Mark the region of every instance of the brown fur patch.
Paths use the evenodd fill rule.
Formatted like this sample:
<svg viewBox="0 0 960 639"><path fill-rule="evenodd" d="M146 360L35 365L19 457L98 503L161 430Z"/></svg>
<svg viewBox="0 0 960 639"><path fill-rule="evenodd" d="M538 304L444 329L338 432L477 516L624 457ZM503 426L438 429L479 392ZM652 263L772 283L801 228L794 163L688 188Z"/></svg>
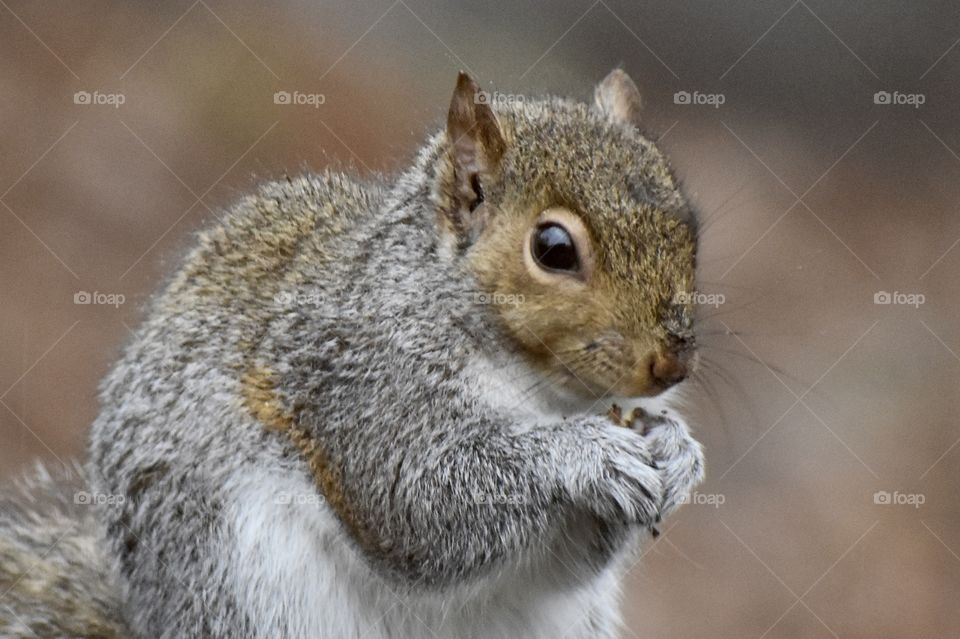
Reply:
<svg viewBox="0 0 960 639"><path fill-rule="evenodd" d="M250 414L268 430L283 433L300 452L307 463L316 484L328 504L358 543L365 548L373 547L376 538L360 521L344 494L341 478L341 470L330 461L320 442L296 424L295 417L283 408L275 391L272 372L268 368L254 366L242 375L241 380L244 403Z"/></svg>

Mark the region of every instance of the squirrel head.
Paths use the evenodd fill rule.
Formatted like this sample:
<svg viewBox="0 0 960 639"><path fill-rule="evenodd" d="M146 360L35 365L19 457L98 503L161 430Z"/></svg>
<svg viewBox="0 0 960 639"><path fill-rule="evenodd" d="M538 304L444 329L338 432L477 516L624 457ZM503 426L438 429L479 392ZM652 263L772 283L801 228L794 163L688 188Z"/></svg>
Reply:
<svg viewBox="0 0 960 639"><path fill-rule="evenodd" d="M452 256L473 273L481 289L473 300L492 309L519 351L551 382L585 398L653 396L682 380L693 363L693 296L697 225L663 154L640 133L638 118L641 100L636 85L622 70L615 70L596 87L594 106L557 98L535 100L483 92L469 76L461 72L451 101L433 195L443 239Z"/></svg>

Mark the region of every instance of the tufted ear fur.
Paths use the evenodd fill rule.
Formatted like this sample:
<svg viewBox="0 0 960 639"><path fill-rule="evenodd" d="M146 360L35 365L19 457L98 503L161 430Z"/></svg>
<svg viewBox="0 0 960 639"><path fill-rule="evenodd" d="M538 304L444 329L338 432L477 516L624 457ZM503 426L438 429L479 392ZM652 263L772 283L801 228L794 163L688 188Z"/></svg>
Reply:
<svg viewBox="0 0 960 639"><path fill-rule="evenodd" d="M595 105L611 122L627 126L639 126L642 101L640 93L635 83L622 69L613 69L596 88L594 94Z"/></svg>
<svg viewBox="0 0 960 639"><path fill-rule="evenodd" d="M486 213L483 209L484 195L483 184L497 173L505 148L505 143L502 131L495 115L476 82L468 75L461 71L451 101L448 114L446 135L454 173L454 209L451 213L451 222L463 241L471 242L482 229Z"/></svg>

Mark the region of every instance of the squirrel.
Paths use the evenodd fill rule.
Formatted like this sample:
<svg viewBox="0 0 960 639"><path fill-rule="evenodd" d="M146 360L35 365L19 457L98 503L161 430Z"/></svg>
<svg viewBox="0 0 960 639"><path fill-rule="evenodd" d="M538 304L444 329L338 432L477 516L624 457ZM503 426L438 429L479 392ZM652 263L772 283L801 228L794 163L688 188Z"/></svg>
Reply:
<svg viewBox="0 0 960 639"><path fill-rule="evenodd" d="M82 484L95 508L49 505L63 481L42 472L27 491L30 503L0 513L0 636L279 639L285 638L600 639L620 636L620 583L641 538L686 499L705 472L701 447L666 399L697 363L690 292L695 284L697 220L663 154L639 130L640 92L619 68L597 86L592 105L559 98L497 100L460 72L443 129L429 139L410 168L389 183L326 172L267 183L206 230L162 291L100 390L102 409L92 426ZM59 534L58 551L43 556Z"/></svg>

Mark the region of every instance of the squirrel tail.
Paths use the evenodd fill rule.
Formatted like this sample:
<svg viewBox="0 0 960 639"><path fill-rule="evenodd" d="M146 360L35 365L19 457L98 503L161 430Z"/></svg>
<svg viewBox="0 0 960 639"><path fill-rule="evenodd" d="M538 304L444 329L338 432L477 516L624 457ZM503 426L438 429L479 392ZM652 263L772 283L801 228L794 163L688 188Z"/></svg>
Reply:
<svg viewBox="0 0 960 639"><path fill-rule="evenodd" d="M122 621L120 591L111 573L102 542L103 538L83 472L78 466L51 469L39 464L11 488L0 492L0 637L72 637L123 638L132 636Z"/></svg>

